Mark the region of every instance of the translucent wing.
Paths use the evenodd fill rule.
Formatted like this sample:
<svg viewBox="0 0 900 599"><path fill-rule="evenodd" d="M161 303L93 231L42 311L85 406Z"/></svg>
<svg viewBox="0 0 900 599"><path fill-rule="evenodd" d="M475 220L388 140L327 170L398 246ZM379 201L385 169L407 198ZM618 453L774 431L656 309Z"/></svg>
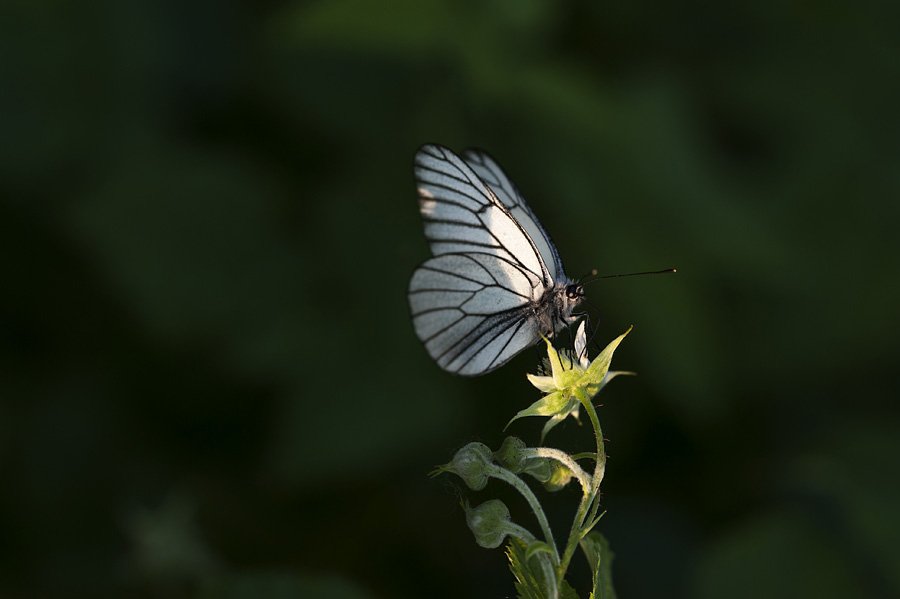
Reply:
<svg viewBox="0 0 900 599"><path fill-rule="evenodd" d="M489 186L495 195L508 209L511 214L528 234L532 240L547 266L551 277L555 282L565 278L561 260L557 250L550 237L525 201L522 195L496 162L485 152L473 149L465 151L463 158L481 180Z"/></svg>
<svg viewBox="0 0 900 599"><path fill-rule="evenodd" d="M536 342L540 334L531 304L534 292L533 274L504 257L488 253L447 253L431 258L416 269L410 282L409 299L416 333L433 359L445 370L462 375L472 376L487 373L501 366L518 353Z"/></svg>
<svg viewBox="0 0 900 599"><path fill-rule="evenodd" d="M435 145L424 145L415 156L415 169L421 214L425 223L425 235L435 256L451 253L485 253L518 265L531 280L533 288L552 286L554 280L540 248L548 243L545 237L538 236L541 245L537 244L527 228L520 223L504 202L498 199L493 190L460 158L448 149ZM530 213L522 210L533 230L541 231ZM554 250L547 256L555 256Z"/></svg>

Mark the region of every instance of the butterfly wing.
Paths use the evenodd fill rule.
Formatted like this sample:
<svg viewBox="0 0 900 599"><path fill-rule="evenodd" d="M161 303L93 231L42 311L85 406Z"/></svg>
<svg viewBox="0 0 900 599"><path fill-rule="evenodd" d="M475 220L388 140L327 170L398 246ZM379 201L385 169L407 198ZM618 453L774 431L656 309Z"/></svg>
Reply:
<svg viewBox="0 0 900 599"><path fill-rule="evenodd" d="M470 149L463 154L463 158L480 179L489 186L495 195L507 208L511 214L528 234L533 241L538 251L544 258L553 280L558 281L565 278L561 259L557 250L549 235L538 220L520 192L496 162L485 151Z"/></svg>
<svg viewBox="0 0 900 599"><path fill-rule="evenodd" d="M504 204L465 162L448 149L435 145L425 145L416 153L415 170L421 215L425 225L425 235L435 256L450 253L487 253L517 264L539 283L545 288L553 285L553 278L539 249L528 232Z"/></svg>
<svg viewBox="0 0 900 599"><path fill-rule="evenodd" d="M409 297L415 330L433 359L444 369L454 373L472 376L492 371L537 341L541 333L542 316L535 312L535 304L554 283L556 273L561 273L555 248L517 192L511 196L512 185L495 164L487 158L506 183L497 188L509 197L502 201L491 186L481 179L471 166L448 149L435 145L425 145L416 153L415 168L420 207L426 236L434 256L416 269L410 282ZM480 168L488 168L482 160L473 163ZM516 215L523 215L524 221L520 223Z"/></svg>
<svg viewBox="0 0 900 599"><path fill-rule="evenodd" d="M533 274L502 257L488 253L447 253L431 258L416 269L410 282L409 297L415 331L431 357L446 371L471 376L487 373L501 366L518 353L538 340L540 332L530 304L534 292Z"/></svg>

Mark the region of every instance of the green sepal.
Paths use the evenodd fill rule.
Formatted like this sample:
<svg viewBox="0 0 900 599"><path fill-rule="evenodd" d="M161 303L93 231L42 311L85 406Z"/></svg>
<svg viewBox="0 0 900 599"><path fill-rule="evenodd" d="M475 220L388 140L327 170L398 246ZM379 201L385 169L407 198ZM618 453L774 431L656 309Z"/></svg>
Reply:
<svg viewBox="0 0 900 599"><path fill-rule="evenodd" d="M607 345L595 359L590 364L586 370L582 379L585 384L596 386L598 391L604 379L608 372L614 352L622 341L632 330L633 326L629 326L627 330Z"/></svg>
<svg viewBox="0 0 900 599"><path fill-rule="evenodd" d="M526 374L527 378L532 385L542 392L546 393L550 393L556 390L557 387L553 377L549 376Z"/></svg>
<svg viewBox="0 0 900 599"><path fill-rule="evenodd" d="M581 540L580 545L586 557L591 569L593 580L593 586L590 599L617 599L612 582L612 560L614 555L610 549L608 542L603 535L596 531L590 533Z"/></svg>
<svg viewBox="0 0 900 599"><path fill-rule="evenodd" d="M516 420L523 417L532 416L550 416L561 415L564 417L570 413L572 408L577 405L568 393L556 391L541 398L525 409L520 411L507 423L506 428Z"/></svg>
<svg viewBox="0 0 900 599"><path fill-rule="evenodd" d="M545 338L544 339L548 349L548 357L550 364L552 377L557 389L566 386L562 379L564 371L559 355L549 339Z"/></svg>

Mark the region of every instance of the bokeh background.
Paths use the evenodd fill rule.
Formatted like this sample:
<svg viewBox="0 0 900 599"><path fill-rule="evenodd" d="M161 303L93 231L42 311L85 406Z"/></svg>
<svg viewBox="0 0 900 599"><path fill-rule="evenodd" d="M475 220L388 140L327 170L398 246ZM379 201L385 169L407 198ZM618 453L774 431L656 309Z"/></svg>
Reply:
<svg viewBox="0 0 900 599"><path fill-rule="evenodd" d="M679 275L596 282L587 290L601 345L634 323L613 365L640 373L609 386L599 413L610 443L602 530L616 554L613 573L620 597L896 597L900 592L900 374L900 239L900 41L898 5L878 2L644 2L460 1L76 2L13 0L0 21L0 473L0 597L502 597L514 594L503 552L478 549L464 523L455 485L425 475L470 439L498 446L508 417L538 397L523 377L540 358L534 349L488 377L462 380L431 364L409 325L405 291L411 270L428 256L415 201L411 158L423 142L487 148L511 175L554 237L571 275L679 267ZM590 447L589 431L570 422L552 432L549 442L570 449ZM547 500L560 533L570 520L578 492L569 488ZM505 497L522 525L535 526L523 504L494 484L469 498ZM541 423L522 421L510 430L535 443ZM590 575L578 559L572 581L583 591Z"/></svg>

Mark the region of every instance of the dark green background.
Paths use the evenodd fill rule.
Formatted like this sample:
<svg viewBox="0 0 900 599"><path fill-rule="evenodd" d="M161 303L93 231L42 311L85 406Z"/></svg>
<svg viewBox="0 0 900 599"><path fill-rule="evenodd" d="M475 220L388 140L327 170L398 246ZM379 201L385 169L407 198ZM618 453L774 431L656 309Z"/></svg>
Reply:
<svg viewBox="0 0 900 599"><path fill-rule="evenodd" d="M441 2L92 2L5 2L0 27L0 476L0 596L419 597L503 597L514 593L502 552L479 549L466 529L453 484L425 474L470 439L498 446L508 417L538 397L523 376L538 363L535 349L483 379L454 378L433 365L411 330L405 294L411 269L428 256L415 201L412 154L424 142L484 147L497 157L552 233L571 275L679 267L679 275L599 282L587 290L601 344L634 323L613 365L641 374L610 385L599 414L610 442L602 529L616 553L615 580L621 597L893 597L900 593L900 425L898 421L900 150L900 37L897 4L866 2ZM554 431L548 441L570 449L589 449L589 432L571 422ZM548 499L554 526L564 531L578 497L572 488ZM523 504L494 484L471 499L505 496L520 523L536 527ZM511 431L535 443L540 421L515 423ZM572 581L583 590L589 575L578 557Z"/></svg>

